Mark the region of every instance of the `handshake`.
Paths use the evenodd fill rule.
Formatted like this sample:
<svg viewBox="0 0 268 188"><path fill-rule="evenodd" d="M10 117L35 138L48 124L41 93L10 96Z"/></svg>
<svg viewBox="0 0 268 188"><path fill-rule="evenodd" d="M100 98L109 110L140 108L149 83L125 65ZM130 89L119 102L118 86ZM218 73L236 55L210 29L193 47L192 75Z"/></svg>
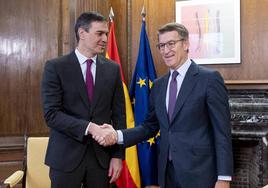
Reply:
<svg viewBox="0 0 268 188"><path fill-rule="evenodd" d="M118 140L118 136L117 133L112 126L108 124L104 124L100 126L96 124L91 122L89 127L88 129L88 133L92 135L93 139L97 141L100 145L104 146L108 146L116 144Z"/></svg>

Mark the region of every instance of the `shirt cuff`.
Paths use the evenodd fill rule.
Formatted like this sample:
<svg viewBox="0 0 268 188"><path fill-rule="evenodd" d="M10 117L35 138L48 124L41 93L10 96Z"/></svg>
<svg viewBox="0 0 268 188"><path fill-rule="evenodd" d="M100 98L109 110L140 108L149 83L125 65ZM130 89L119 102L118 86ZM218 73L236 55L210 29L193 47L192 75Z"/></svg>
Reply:
<svg viewBox="0 0 268 188"><path fill-rule="evenodd" d="M232 179L232 177L230 176L225 176L219 175L218 178L218 180L227 181L231 181Z"/></svg>
<svg viewBox="0 0 268 188"><path fill-rule="evenodd" d="M117 144L123 144L124 143L123 140L124 142L123 138L123 134L121 130L117 130L116 133L117 131L117 136L118 140L117 138Z"/></svg>
<svg viewBox="0 0 268 188"><path fill-rule="evenodd" d="M88 134L88 130L91 124L91 123L90 121L87 127L84 135L87 136Z"/></svg>

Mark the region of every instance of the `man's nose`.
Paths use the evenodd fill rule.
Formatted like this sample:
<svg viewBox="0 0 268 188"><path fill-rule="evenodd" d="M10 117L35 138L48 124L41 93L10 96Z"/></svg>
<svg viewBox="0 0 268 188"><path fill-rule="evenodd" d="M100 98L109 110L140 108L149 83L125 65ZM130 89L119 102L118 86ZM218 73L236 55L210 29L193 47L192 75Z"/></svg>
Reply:
<svg viewBox="0 0 268 188"><path fill-rule="evenodd" d="M170 48L166 45L165 44L163 51L165 53L166 53L170 52Z"/></svg>
<svg viewBox="0 0 268 188"><path fill-rule="evenodd" d="M102 40L103 42L107 42L108 38L109 37L105 34L102 35Z"/></svg>

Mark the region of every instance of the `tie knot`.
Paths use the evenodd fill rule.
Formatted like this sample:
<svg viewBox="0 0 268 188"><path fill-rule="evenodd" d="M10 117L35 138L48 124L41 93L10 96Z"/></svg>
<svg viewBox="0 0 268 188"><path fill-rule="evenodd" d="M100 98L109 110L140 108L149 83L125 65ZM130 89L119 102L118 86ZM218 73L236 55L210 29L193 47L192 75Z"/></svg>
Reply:
<svg viewBox="0 0 268 188"><path fill-rule="evenodd" d="M180 74L176 71L175 70L172 74L172 78L173 80L177 78L176 77Z"/></svg>
<svg viewBox="0 0 268 188"><path fill-rule="evenodd" d="M88 67L92 67L91 66L93 62L93 60L91 59L87 59L86 62Z"/></svg>

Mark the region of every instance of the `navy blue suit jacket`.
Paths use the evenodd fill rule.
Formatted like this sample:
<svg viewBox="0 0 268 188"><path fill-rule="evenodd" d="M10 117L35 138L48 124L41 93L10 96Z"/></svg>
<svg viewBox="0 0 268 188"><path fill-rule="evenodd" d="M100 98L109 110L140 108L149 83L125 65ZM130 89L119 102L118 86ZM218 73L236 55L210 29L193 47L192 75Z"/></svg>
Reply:
<svg viewBox="0 0 268 188"><path fill-rule="evenodd" d="M126 128L125 111L125 107L124 96L119 66L100 55L97 58L95 83L93 99L92 103L89 103L86 87L78 60L74 52L64 56L48 61L45 65L42 83L42 95L44 115L47 124L51 129L50 136L45 161L46 164L55 169L65 171L71 171L77 167L81 161L90 142L92 143L95 152L100 165L104 168L109 168L110 157L124 158L124 150L118 146L108 147L103 147L98 144L89 136L84 136L88 125L90 121L99 124L108 123L113 125L115 129Z"/></svg>
<svg viewBox="0 0 268 188"><path fill-rule="evenodd" d="M171 123L169 122L166 107L166 94L169 77L169 73L155 81L150 94L149 110L146 121L142 125L132 129L123 130L124 143L126 147L130 146L155 135L160 128L161 139L160 140L160 147L158 155L158 180L161 187L165 186L165 171L168 158L168 148L170 148L173 163L177 178L183 188L209 188L214 187L218 175L232 176L233 172L233 163L230 122L230 116L227 92L222 78L218 72L199 66L192 62L186 74L177 98L174 112Z"/></svg>

